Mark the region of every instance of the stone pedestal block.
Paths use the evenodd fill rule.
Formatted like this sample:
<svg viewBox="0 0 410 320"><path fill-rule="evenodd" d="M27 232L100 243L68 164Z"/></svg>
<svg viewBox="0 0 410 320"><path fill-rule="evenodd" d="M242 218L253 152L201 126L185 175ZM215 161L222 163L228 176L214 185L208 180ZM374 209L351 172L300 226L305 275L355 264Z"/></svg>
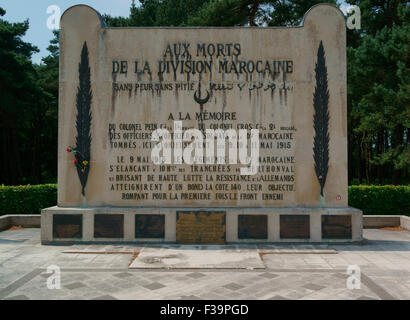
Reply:
<svg viewBox="0 0 410 320"><path fill-rule="evenodd" d="M53 207L42 210L42 227L41 239L43 244L63 242L161 242L185 244L189 243L208 244L236 243L313 242L356 242L362 240L362 211L350 207L342 208L226 208L192 208L188 210L183 208L120 208L110 207L88 208L74 208ZM111 231L103 226L115 225ZM199 233L198 228L202 228L203 234Z"/></svg>

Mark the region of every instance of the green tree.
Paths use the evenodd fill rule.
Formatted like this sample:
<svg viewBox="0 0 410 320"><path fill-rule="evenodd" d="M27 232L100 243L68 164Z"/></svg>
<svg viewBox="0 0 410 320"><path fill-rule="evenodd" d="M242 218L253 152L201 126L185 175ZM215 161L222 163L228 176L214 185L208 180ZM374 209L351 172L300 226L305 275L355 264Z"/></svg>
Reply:
<svg viewBox="0 0 410 320"><path fill-rule="evenodd" d="M268 0L141 0L141 6L137 7L133 0L130 10L130 14L128 18L104 16L108 25L115 27L120 26L241 26L248 25L253 26L276 25L295 25L299 24L307 10L314 5L320 3L324 2L336 4L336 0L294 0L290 1Z"/></svg>
<svg viewBox="0 0 410 320"><path fill-rule="evenodd" d="M249 13L248 3L252 1L242 0L221 0L219 1L212 1L206 4L194 15L188 19L188 25L199 26L236 26L245 25L248 21ZM256 12L259 8L259 1L255 1L255 6L257 7ZM253 25L255 25L254 18L253 20Z"/></svg>
<svg viewBox="0 0 410 320"><path fill-rule="evenodd" d="M59 31L53 31L54 37L51 41L47 49L50 54L42 59L42 63L35 66L37 73L37 84L42 90L41 108L39 108L35 123L33 137L35 137L35 141L33 145L35 159L32 162L36 170L37 177L33 173L33 183L39 180L43 183L56 182L57 166L57 149L43 146L57 146L57 141L58 131L57 127L58 119L58 91L59 85L58 81L59 69Z"/></svg>
<svg viewBox="0 0 410 320"><path fill-rule="evenodd" d="M133 1L130 11L130 26L156 26L156 17L158 8L160 4L160 0L143 0L139 2L142 3L140 7L135 7L135 1Z"/></svg>
<svg viewBox="0 0 410 320"><path fill-rule="evenodd" d="M156 25L161 26L184 26L188 25L188 19L198 11L201 7L209 2L209 0L167 0L161 2L158 7L156 15Z"/></svg>
<svg viewBox="0 0 410 320"><path fill-rule="evenodd" d="M130 18L128 17L113 17L107 14L103 14L102 17L106 24L111 27L127 27L131 26L130 23Z"/></svg>
<svg viewBox="0 0 410 320"><path fill-rule="evenodd" d="M401 18L399 12L403 6L408 6L408 2L403 0L347 0L346 2L351 5L357 5L361 10L361 29L359 32L363 34L375 34L386 26L391 29L395 25L401 25L406 22Z"/></svg>
<svg viewBox="0 0 410 320"><path fill-rule="evenodd" d="M368 183L383 183L387 182L395 184L408 182L409 165L410 159L409 140L410 114L409 110L410 88L410 72L409 68L410 56L409 44L410 40L409 7L404 3L384 1L378 1L377 5L368 1L355 2L360 5L361 11L365 12L362 24L364 29L358 32L361 38L348 46L348 96L349 118L349 141L350 179L356 175L361 183L363 178Z"/></svg>
<svg viewBox="0 0 410 320"><path fill-rule="evenodd" d="M30 26L28 20L21 23L10 23L2 18L6 13L4 9L0 7L0 136L2 147L0 162L0 182L8 184L18 184L24 182L25 172L25 165L29 165L28 161L21 161L28 156L27 151L30 147L29 139L30 135L28 128L31 124L31 116L33 112L38 106L38 96L41 95L41 91L35 83L36 73L31 61L31 55L39 50L34 46L21 40Z"/></svg>
<svg viewBox="0 0 410 320"><path fill-rule="evenodd" d="M309 9L315 5L322 3L328 3L337 6L337 0L293 0L289 1L277 0L271 0L273 1L268 1L270 6L272 7L270 16L268 24L271 26L294 26L300 24L305 14Z"/></svg>

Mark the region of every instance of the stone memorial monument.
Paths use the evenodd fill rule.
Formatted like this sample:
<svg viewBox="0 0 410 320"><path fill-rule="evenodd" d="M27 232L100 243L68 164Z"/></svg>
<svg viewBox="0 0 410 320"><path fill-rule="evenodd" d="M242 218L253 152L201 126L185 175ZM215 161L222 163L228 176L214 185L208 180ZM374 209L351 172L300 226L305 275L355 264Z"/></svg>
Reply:
<svg viewBox="0 0 410 320"><path fill-rule="evenodd" d="M249 242L303 242L360 241L362 237L362 212L348 206L347 175L346 35L345 17L336 7L324 4L311 7L298 27L257 27L115 28L107 27L99 13L85 5L72 6L61 17L60 48L58 156L58 206L42 210L42 242L79 241L170 242L194 244L215 244Z"/></svg>

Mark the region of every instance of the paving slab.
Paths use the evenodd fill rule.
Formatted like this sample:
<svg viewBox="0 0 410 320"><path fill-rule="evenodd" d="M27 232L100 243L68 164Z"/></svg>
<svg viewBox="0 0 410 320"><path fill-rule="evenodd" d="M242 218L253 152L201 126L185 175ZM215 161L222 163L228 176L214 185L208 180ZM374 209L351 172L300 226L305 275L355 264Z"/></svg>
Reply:
<svg viewBox="0 0 410 320"><path fill-rule="evenodd" d="M40 229L0 231L0 299L60 300L123 299L223 299L232 300L255 299L300 299L304 300L327 299L370 300L410 299L410 231L364 230L365 241L361 245L353 244L312 245L306 244L203 246L159 245L57 245L40 245ZM135 257L136 252L142 257L155 257L159 253L160 260L155 268L130 269L129 264ZM61 272L61 289L47 289L47 281L52 274L47 272L48 266L58 266ZM347 283L349 276L347 270L353 264L360 268L361 288L349 289ZM188 255L189 262L180 258L163 258L168 255L179 254ZM178 266L183 264L200 267L187 270ZM224 264L233 268L220 268ZM264 268L251 268L258 265ZM206 264L215 266L210 269Z"/></svg>
<svg viewBox="0 0 410 320"><path fill-rule="evenodd" d="M257 251L250 252L248 251L233 252L229 250L193 250L189 248L183 247L179 249L149 248L144 248L128 267L131 269L138 269L136 268L149 269L157 268L164 269L249 269L266 269Z"/></svg>

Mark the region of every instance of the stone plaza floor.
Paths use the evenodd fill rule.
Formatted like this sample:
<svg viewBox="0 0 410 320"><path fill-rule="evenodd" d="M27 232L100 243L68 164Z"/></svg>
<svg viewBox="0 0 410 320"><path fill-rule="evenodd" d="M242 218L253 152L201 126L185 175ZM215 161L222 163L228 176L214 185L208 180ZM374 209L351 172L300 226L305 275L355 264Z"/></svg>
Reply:
<svg viewBox="0 0 410 320"><path fill-rule="evenodd" d="M361 245L348 244L314 245L244 245L206 246L152 245L45 245L40 244L40 228L0 231L0 299L171 299L228 299L232 300L255 299L410 299L410 231L363 230L365 239ZM348 289L349 276L346 269L353 264L360 267L361 289ZM47 279L56 273L47 273L47 268L54 265L60 269L61 289L47 289Z"/></svg>

